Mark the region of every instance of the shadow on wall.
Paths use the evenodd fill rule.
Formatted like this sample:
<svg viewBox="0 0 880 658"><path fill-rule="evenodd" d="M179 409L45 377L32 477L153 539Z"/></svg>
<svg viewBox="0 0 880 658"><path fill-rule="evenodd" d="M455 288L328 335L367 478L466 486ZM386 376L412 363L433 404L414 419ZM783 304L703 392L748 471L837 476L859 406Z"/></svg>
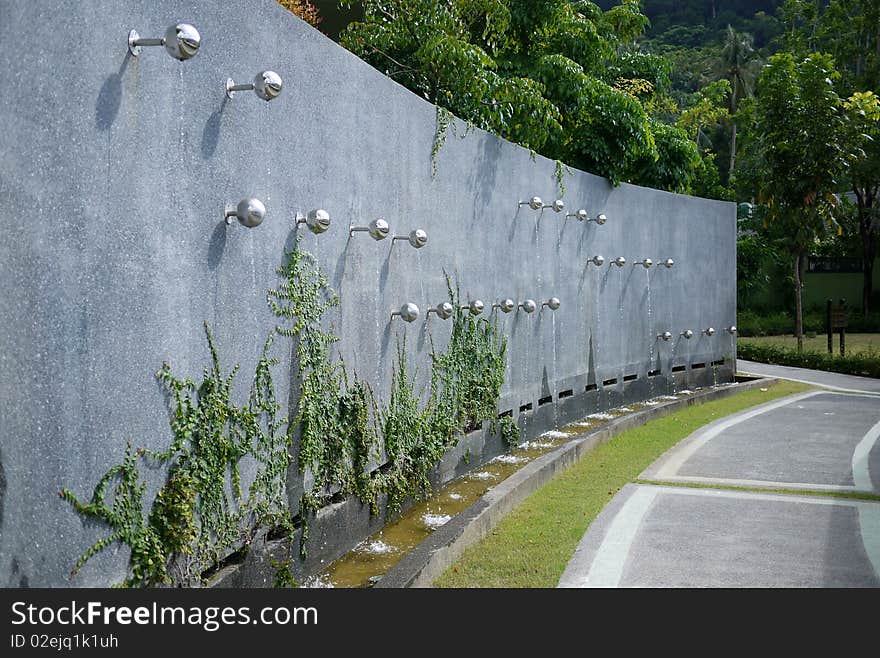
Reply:
<svg viewBox="0 0 880 658"><path fill-rule="evenodd" d="M27 576L21 573L21 569L17 559L13 557L11 563L9 579L5 587L29 587L29 582ZM5 500L7 489L7 478L6 480L2 451L0 451L0 535L2 535L4 530L4 518Z"/></svg>
<svg viewBox="0 0 880 658"><path fill-rule="evenodd" d="M219 142L222 116L224 110L225 110L228 98L224 97L219 108L212 113L206 123L202 134L201 147L202 158L206 160L210 159L213 155Z"/></svg>
<svg viewBox="0 0 880 658"><path fill-rule="evenodd" d="M209 268L212 272L218 267L222 259L226 244L228 228L225 221L221 220L214 229L209 243L207 259Z"/></svg>
<svg viewBox="0 0 880 658"><path fill-rule="evenodd" d="M472 228L484 222L482 215L486 207L490 207L495 189L499 162L502 152L502 142L498 139L484 137L479 160L474 170L474 174L471 184L471 189L475 190L472 214Z"/></svg>
<svg viewBox="0 0 880 658"><path fill-rule="evenodd" d="M101 88L96 102L95 119L95 125L97 130L105 132L111 128L118 115L121 104L122 92L122 77L132 56L127 50L118 71L107 78Z"/></svg>
<svg viewBox="0 0 880 658"><path fill-rule="evenodd" d="M0 452L0 532L2 532L3 526L4 511L6 490L7 490L7 482L3 465L3 459L2 452Z"/></svg>

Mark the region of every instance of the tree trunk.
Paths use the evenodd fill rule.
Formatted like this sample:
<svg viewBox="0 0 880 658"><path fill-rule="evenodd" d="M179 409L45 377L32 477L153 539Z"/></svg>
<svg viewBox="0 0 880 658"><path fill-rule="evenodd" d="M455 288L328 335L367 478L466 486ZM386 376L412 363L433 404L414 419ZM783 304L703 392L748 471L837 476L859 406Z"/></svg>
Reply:
<svg viewBox="0 0 880 658"><path fill-rule="evenodd" d="M862 245L863 274L862 307L863 316L867 317L871 310L870 306L873 293L873 267L877 252L877 235L873 228L873 209L875 198L875 190L868 188L855 188L857 202L859 229Z"/></svg>
<svg viewBox="0 0 880 658"><path fill-rule="evenodd" d="M730 143L729 171L728 176L728 186L733 176L734 172L736 157L737 131L737 126L736 122L732 122L732 127Z"/></svg>
<svg viewBox="0 0 880 658"><path fill-rule="evenodd" d="M802 256L805 251L801 249L794 252L794 274L795 296L795 335L797 339L797 348L798 352L803 352L803 328L802 305Z"/></svg>

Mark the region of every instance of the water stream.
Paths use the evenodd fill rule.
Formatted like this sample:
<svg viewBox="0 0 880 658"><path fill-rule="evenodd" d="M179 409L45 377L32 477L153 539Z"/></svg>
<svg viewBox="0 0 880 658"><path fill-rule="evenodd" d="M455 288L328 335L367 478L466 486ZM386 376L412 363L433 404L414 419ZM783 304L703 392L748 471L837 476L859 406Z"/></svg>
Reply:
<svg viewBox="0 0 880 658"><path fill-rule="evenodd" d="M657 344L656 332L653 323L653 316L650 275L648 269L645 270L646 278L647 316L648 320L647 325L647 332L649 343L649 356L647 372L650 373L654 368L654 357ZM649 390L652 398L655 394L655 377L648 376L646 372L648 378Z"/></svg>
<svg viewBox="0 0 880 658"><path fill-rule="evenodd" d="M404 555L413 549L439 527L476 501L492 487L502 481L534 459L565 443L573 436L597 425L589 420L580 424L545 433L533 441L527 442L511 452L494 459L472 472L450 482L434 492L429 499L416 504L399 517L365 540L318 575L306 581L305 586L322 586L356 588L370 587L376 579L393 567Z"/></svg>
<svg viewBox="0 0 880 658"><path fill-rule="evenodd" d="M670 340L671 346L669 358L670 369L667 387L667 392L672 395L675 394L677 386L676 373L672 371L675 367L675 358L678 345L681 341L685 340L683 336L676 335L681 332L672 332L674 337Z"/></svg>
<svg viewBox="0 0 880 658"><path fill-rule="evenodd" d="M551 310L552 350L552 372L550 378L552 389L558 391L558 384L560 380L558 376L558 351L556 329L556 312ZM558 426L558 405L553 403L553 427Z"/></svg>
<svg viewBox="0 0 880 658"><path fill-rule="evenodd" d="M535 459L563 445L577 435L599 427L613 419L671 399L679 397L665 396L595 414L556 430L545 432L534 440L525 442L512 451L499 456L468 474L453 480L437 490L426 500L418 503L322 571L303 583L304 587L366 588L372 586L384 574L433 532L476 501L490 489Z"/></svg>
<svg viewBox="0 0 880 658"><path fill-rule="evenodd" d="M596 275L597 281L595 289L594 305L596 310L595 323L595 331L593 335L593 357L595 360L592 367L595 380L599 379L600 375L599 362L600 347L602 337L601 333L602 327L601 318L602 298L601 294L603 287L603 283L607 282L607 279L603 279L602 267L596 267ZM598 410L598 395L596 398L596 407ZM595 386L599 384L599 381L594 381Z"/></svg>

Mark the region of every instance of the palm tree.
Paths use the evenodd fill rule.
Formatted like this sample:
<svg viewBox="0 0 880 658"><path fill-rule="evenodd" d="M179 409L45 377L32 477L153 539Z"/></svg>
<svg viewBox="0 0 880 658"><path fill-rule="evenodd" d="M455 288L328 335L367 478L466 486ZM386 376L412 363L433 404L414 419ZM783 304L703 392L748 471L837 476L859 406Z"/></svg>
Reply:
<svg viewBox="0 0 880 658"><path fill-rule="evenodd" d="M738 32L728 25L724 44L718 62L718 73L730 81L731 85L730 100L730 114L733 118L738 108L739 101L752 95L754 82L757 78L761 63L753 46L753 36L747 33ZM730 143L729 176L733 175L736 159L737 125L734 117L732 123Z"/></svg>

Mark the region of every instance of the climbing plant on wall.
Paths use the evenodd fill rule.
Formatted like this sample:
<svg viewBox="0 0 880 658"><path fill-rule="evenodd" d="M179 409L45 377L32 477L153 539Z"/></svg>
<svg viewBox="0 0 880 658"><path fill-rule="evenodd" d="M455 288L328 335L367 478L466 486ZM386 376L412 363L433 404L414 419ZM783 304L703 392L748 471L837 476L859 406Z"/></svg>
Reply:
<svg viewBox="0 0 880 658"><path fill-rule="evenodd" d="M417 392L407 365L405 342L401 342L388 403L379 409L369 385L348 373L342 360L331 358L331 346L339 339L324 326L326 313L340 302L312 255L301 250L298 241L277 270L282 283L267 293L268 304L280 321L264 344L246 404L237 405L232 398L238 367L225 374L209 324L204 325L211 360L200 381L174 375L166 362L155 375L169 392L172 441L164 451L127 448L123 461L109 469L100 480L89 502L83 504L69 488L59 493L79 513L103 521L112 531L93 545L75 562L74 573L96 554L117 542L130 547L130 572L123 585L201 585L206 571L235 551L245 549L259 532L275 530L277 535L291 537L296 529L287 501L287 480L292 447L298 448L297 467L311 482L300 500L301 550L306 551L309 516L336 496L358 496L378 514L381 496L386 498L389 513L398 510L407 497L419 498L430 490L429 474L440 458L466 432L495 419L496 404L504 379L506 343L492 320L471 315L462 304L460 292L447 277L449 299L455 309L450 338L444 351L433 350L426 401ZM293 339L292 389L298 393L292 424L281 415L271 371L280 362L269 356L275 334ZM145 487L137 464L143 460L167 469L167 477L147 510L144 499ZM245 497L239 467L244 458L254 459L258 467ZM509 444L518 440L518 429L511 419L503 419L499 429ZM275 582L289 584L292 579L286 564ZM380 449L384 447L385 463L378 468ZM112 501L107 495L113 482Z"/></svg>
<svg viewBox="0 0 880 658"><path fill-rule="evenodd" d="M302 251L298 241L286 257L286 261L277 271L282 283L268 292L269 306L283 322L275 328L279 334L294 339L294 372L297 380L291 384L300 391L294 420L298 424L299 442L298 464L301 472L309 471L313 479L312 486L303 494L300 504L303 522L301 546L304 552L308 533L308 515L315 512L325 500L337 493L357 495L366 500L376 501L367 468L370 458L375 455L376 433L370 420L373 395L368 385L356 379L350 382L342 360L331 360L329 347L339 339L322 326L323 315L330 309L339 305L339 299L311 254Z"/></svg>
<svg viewBox="0 0 880 658"><path fill-rule="evenodd" d="M452 333L445 351L432 351L430 386L427 402L423 405L407 366L405 343L400 346L388 404L377 410L372 390L362 381L350 379L343 362L330 360L330 346L339 339L321 325L324 314L340 302L311 254L301 251L298 242L278 271L283 283L269 292L270 306L284 322L276 331L295 340L295 360L300 394L295 419L300 425L299 467L313 475L313 485L304 493L301 503L306 537L308 516L334 495L357 495L376 512L381 496L387 496L387 509L394 512L408 496L418 497L430 489L428 475L444 452L456 443L462 433L478 426L483 420L495 420L495 405L504 379L506 342L489 319L475 317L461 307L460 293L447 277L449 299L456 311L452 319ZM371 459L378 460L380 444L387 458L381 468L368 472Z"/></svg>
<svg viewBox="0 0 880 658"><path fill-rule="evenodd" d="M257 366L248 404L235 406L230 392L239 367L224 375L209 324L204 325L212 363L205 369L201 382L175 376L165 363L156 375L171 393L171 443L165 451L127 448L123 462L110 468L97 484L90 502L84 504L67 488L59 494L81 514L103 520L114 532L97 542L80 557L74 568L75 574L91 557L118 541L131 549L129 575L123 584L131 587L163 584L192 585L201 583L203 573L231 552L250 542L257 529L281 525L292 528L285 506L284 490L288 461L286 425L275 397L271 369L278 361L269 357L273 337L268 338ZM143 498L146 486L139 473L139 458L168 468L168 476L146 513ZM257 474L245 498L242 492L238 463L248 455L258 463ZM112 502L107 501L108 486L116 480Z"/></svg>
<svg viewBox="0 0 880 658"><path fill-rule="evenodd" d="M398 361L389 402L380 413L380 423L384 445L388 460L377 476L377 488L388 497L388 511L395 512L409 495L418 499L430 491L429 474L445 451L457 444L463 433L476 428L485 420L495 422L496 404L504 380L506 339L498 333L497 326L491 320L474 316L462 305L460 292L447 276L449 299L455 309L449 343L444 351L433 351L429 398L425 405L421 407L407 364L405 342L398 348Z"/></svg>

